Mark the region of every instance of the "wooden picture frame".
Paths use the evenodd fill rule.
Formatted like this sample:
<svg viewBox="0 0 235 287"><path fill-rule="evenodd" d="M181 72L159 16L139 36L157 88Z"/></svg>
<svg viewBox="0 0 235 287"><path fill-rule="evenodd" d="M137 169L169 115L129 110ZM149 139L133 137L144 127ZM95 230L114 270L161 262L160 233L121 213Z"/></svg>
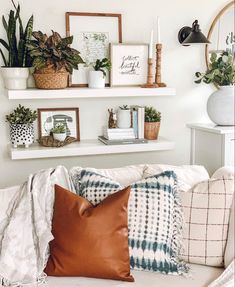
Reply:
<svg viewBox="0 0 235 287"><path fill-rule="evenodd" d="M86 64L79 64L79 70L74 70L73 74L74 75L70 76L69 85L71 87L88 87L88 73L96 59L100 59L105 57L109 58L109 43L122 43L122 15L113 13L100 13L78 12L66 12L66 35L75 37L72 46L76 49L81 52L81 56ZM109 86L109 77L107 77L106 86Z"/></svg>
<svg viewBox="0 0 235 287"><path fill-rule="evenodd" d="M50 133L51 128L55 127L56 124L63 123L66 125L67 133L68 136L75 137L79 142L80 140L80 129L79 112L79 108L39 108L38 111L38 137L40 138L43 136L48 136Z"/></svg>

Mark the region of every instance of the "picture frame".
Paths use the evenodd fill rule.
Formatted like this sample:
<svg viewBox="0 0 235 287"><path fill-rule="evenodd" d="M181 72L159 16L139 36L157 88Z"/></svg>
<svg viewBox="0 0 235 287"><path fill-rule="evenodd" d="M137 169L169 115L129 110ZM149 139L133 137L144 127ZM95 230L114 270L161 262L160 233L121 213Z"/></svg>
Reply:
<svg viewBox="0 0 235 287"><path fill-rule="evenodd" d="M127 44L110 44L110 54L112 65L110 76L110 83L112 87L125 86L140 86L144 84L147 80L148 60L148 56L149 44L131 44L125 43Z"/></svg>
<svg viewBox="0 0 235 287"><path fill-rule="evenodd" d="M38 134L39 138L50 135L50 130L56 126L56 124L60 124L62 123L66 126L66 130L67 136L69 136L73 137L77 139L77 141L80 141L80 131L79 112L79 108L39 108L38 111Z"/></svg>
<svg viewBox="0 0 235 287"><path fill-rule="evenodd" d="M88 87L88 73L92 68L92 66L97 59L110 58L109 53L109 43L122 43L122 14L106 13L98 13L76 12L66 12L66 35L68 36L73 35L74 39L73 44L73 48L77 49L81 54L80 54L85 63L86 64L79 64L79 70L74 70L72 76L70 76L69 87ZM109 77L106 78L106 86L110 85L109 84Z"/></svg>

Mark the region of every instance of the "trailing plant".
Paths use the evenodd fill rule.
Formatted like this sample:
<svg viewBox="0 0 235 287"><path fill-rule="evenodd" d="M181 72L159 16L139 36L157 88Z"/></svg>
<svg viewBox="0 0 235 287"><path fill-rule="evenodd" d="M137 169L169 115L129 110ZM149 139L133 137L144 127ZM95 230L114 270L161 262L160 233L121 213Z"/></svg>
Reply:
<svg viewBox="0 0 235 287"><path fill-rule="evenodd" d="M52 127L51 132L57 134L62 134L66 132L65 126L62 124L57 124L53 129Z"/></svg>
<svg viewBox="0 0 235 287"><path fill-rule="evenodd" d="M111 61L109 59L105 58L104 58L101 60L97 59L94 66L93 67L95 71L100 71L102 72L104 77L106 77L107 73L106 74L106 70L109 71L110 71L111 67Z"/></svg>
<svg viewBox="0 0 235 287"><path fill-rule="evenodd" d="M118 107L122 110L130 110L130 107L127 105L123 105Z"/></svg>
<svg viewBox="0 0 235 287"><path fill-rule="evenodd" d="M160 122L161 120L161 112L157 111L154 107L145 107L145 122Z"/></svg>
<svg viewBox="0 0 235 287"><path fill-rule="evenodd" d="M37 70L44 68L51 68L57 72L61 70L67 70L71 75L74 69L78 69L78 64L84 63L80 55L80 52L74 49L69 46L73 43L73 36L62 38L59 33L52 31L52 35L48 37L48 36L40 31L33 33L34 40L31 40L28 46L32 60L32 66Z"/></svg>
<svg viewBox="0 0 235 287"><path fill-rule="evenodd" d="M33 14L28 21L25 30L20 16L20 5L16 6L13 0L11 1L15 9L10 11L7 22L4 16L2 16L2 20L3 26L6 32L7 37L7 41L0 39L0 53L2 57L5 67L31 67L31 61L29 55L27 46L31 38L33 29ZM7 53L6 53L1 49L1 45L2 46ZM16 31L18 27L18 32Z"/></svg>
<svg viewBox="0 0 235 287"><path fill-rule="evenodd" d="M198 79L194 82L198 84L202 82L202 81L207 84L213 83L219 86L223 86L234 85L235 83L235 71L234 58L232 54L224 51L219 57L216 53L212 53L211 58L210 56L210 61L208 70L204 73L197 72L196 74L195 74Z"/></svg>
<svg viewBox="0 0 235 287"><path fill-rule="evenodd" d="M23 106L19 105L13 112L6 116L6 121L10 123L11 124L26 124L30 125L31 124L37 119L37 112Z"/></svg>

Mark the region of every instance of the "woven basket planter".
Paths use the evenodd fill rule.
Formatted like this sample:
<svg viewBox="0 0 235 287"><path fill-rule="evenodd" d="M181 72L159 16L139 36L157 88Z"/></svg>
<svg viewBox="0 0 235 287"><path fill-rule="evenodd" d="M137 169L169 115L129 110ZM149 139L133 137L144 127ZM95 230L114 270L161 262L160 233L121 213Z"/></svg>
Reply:
<svg viewBox="0 0 235 287"><path fill-rule="evenodd" d="M55 70L49 69L41 69L33 74L35 82L36 87L40 89L63 89L67 87L68 85L68 77L69 73L64 71L58 72L53 71Z"/></svg>
<svg viewBox="0 0 235 287"><path fill-rule="evenodd" d="M145 139L152 140L157 140L158 138L158 136L160 128L160 122L145 122L144 127L144 135Z"/></svg>

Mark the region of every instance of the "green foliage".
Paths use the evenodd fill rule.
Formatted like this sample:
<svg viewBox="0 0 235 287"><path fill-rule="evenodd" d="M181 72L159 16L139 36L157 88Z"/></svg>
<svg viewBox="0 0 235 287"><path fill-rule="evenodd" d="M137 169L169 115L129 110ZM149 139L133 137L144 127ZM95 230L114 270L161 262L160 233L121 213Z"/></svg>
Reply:
<svg viewBox="0 0 235 287"><path fill-rule="evenodd" d="M94 67L93 65L94 70L97 71L101 71L103 73L104 77L105 77L107 73L106 74L106 70L110 71L111 67L111 61L109 59L105 58L104 58L101 60L97 59L95 65Z"/></svg>
<svg viewBox="0 0 235 287"><path fill-rule="evenodd" d="M161 112L157 111L154 107L145 107L145 122L160 122L161 120Z"/></svg>
<svg viewBox="0 0 235 287"><path fill-rule="evenodd" d="M37 70L48 67L53 68L56 72L62 69L66 69L72 75L73 69L77 70L80 63L84 63L80 55L80 52L70 47L73 41L73 36L62 38L59 33L52 31L52 35L48 37L48 36L40 31L36 32L33 32L33 36L36 40L31 40L27 46L30 52L30 55L32 59L32 66Z"/></svg>
<svg viewBox="0 0 235 287"><path fill-rule="evenodd" d="M6 121L10 123L11 124L32 124L37 118L37 112L23 106L19 105L12 113L6 116Z"/></svg>
<svg viewBox="0 0 235 287"><path fill-rule="evenodd" d="M3 15L2 17L2 23L7 35L7 41L0 39L0 53L2 57L5 67L30 67L31 65L30 57L29 57L27 45L31 39L33 27L33 15L29 19L25 29L24 29L22 21L20 15L20 5L16 6L13 0L11 0L15 10L10 10L8 18L8 23ZM5 54L1 48L1 45L7 53ZM19 28L18 33L17 30L18 26Z"/></svg>
<svg viewBox="0 0 235 287"><path fill-rule="evenodd" d="M51 132L57 134L62 134L66 132L65 126L62 124L57 124L52 130L51 128Z"/></svg>
<svg viewBox="0 0 235 287"><path fill-rule="evenodd" d="M123 105L118 107L122 110L130 110L130 107L127 105Z"/></svg>
<svg viewBox="0 0 235 287"><path fill-rule="evenodd" d="M204 73L197 72L196 74L195 74L198 79L194 82L198 84L202 82L202 81L207 84L213 83L219 86L223 86L234 85L235 83L235 71L234 58L232 54L228 52L224 52L218 57L217 53L212 53L210 60L209 69Z"/></svg>

